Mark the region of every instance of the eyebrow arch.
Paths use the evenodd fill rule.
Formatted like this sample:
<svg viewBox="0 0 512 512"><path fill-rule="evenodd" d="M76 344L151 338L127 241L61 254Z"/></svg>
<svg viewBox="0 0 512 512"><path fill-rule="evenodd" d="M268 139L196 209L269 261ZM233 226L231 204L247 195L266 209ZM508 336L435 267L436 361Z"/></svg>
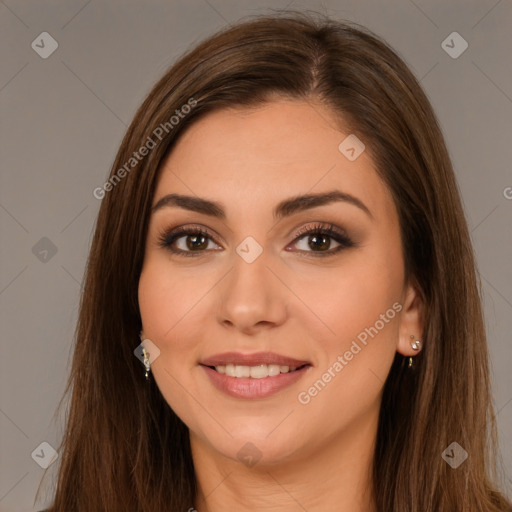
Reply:
<svg viewBox="0 0 512 512"><path fill-rule="evenodd" d="M300 211L329 204L335 202L345 202L353 205L364 211L373 221L374 217L365 204L358 198L350 194L337 190L322 193L301 195L284 200L277 205L273 212L274 219L278 219L290 216ZM174 194L168 194L160 199L152 208L153 213L165 207L177 206L188 210L218 218L222 220L226 220L226 214L222 204L212 201L193 196Z"/></svg>

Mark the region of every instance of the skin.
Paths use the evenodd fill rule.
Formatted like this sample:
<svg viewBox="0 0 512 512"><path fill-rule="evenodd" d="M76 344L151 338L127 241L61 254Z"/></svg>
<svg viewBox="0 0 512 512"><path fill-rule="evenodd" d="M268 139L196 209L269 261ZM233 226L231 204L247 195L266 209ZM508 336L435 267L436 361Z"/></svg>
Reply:
<svg viewBox="0 0 512 512"><path fill-rule="evenodd" d="M174 206L161 208L151 216L139 289L139 302L143 325L142 337L150 339L161 351L150 369L166 401L190 429L191 447L199 489L195 507L199 511L373 511L370 473L383 386L396 352L409 357L418 354L411 346L411 334L421 340L421 298L412 284L405 282L398 217L390 192L378 176L367 150L351 163L337 148L349 134L326 108L312 101L276 99L254 109L234 108L211 113L188 128L163 164L152 205L169 193L193 195L222 203L227 215L225 221ZM311 362L312 366L297 383L261 400L233 398L217 390L198 363L208 356L229 351L249 352L270 351ZM403 307L361 350L306 404L299 403L298 394L308 390L357 339L357 335L374 324L397 302ZM348 202L336 202L295 213L276 222L271 211L281 201L300 194L325 192L337 189L354 195L366 205L374 218ZM157 244L159 235L173 227L199 225L211 232L212 240L189 257L175 254ZM345 231L358 244L326 257L314 255L334 249L339 244L329 237L331 245L317 250L306 235L297 240L298 229L319 223L332 223ZM264 249L261 255L250 264L237 254L236 247L249 235ZM247 465L236 456L247 442L254 444L260 457L255 465ZM173 246L187 251L185 234Z"/></svg>

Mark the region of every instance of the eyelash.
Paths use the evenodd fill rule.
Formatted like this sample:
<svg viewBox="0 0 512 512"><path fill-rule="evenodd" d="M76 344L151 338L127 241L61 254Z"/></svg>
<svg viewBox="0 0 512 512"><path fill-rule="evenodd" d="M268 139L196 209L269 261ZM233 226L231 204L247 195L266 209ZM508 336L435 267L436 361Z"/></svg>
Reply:
<svg viewBox="0 0 512 512"><path fill-rule="evenodd" d="M356 243L342 230L331 224L318 223L312 226L308 226L304 228L297 233L293 243L294 244L307 235L324 235L330 237L341 245L332 250L326 251L304 251L300 250L299 253L305 253L314 257L325 257L332 256L342 250L348 248L356 246ZM218 245L214 238L209 232L202 228L198 227L187 227L185 226L161 233L158 238L158 245L168 250L173 253L187 257L196 257L207 250L191 251L186 251L172 248L172 243L186 235L199 235L209 239Z"/></svg>

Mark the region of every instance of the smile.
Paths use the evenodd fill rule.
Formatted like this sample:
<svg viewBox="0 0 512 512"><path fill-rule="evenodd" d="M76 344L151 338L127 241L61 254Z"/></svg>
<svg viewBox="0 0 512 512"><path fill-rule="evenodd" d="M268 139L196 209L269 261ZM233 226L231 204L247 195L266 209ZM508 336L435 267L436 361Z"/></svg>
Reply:
<svg viewBox="0 0 512 512"><path fill-rule="evenodd" d="M300 360L268 352L262 352L254 354L230 353L218 354L202 361L198 364L206 373L210 381L216 389L232 397L248 399L264 398L272 395L298 381L313 366L308 361Z"/></svg>
<svg viewBox="0 0 512 512"><path fill-rule="evenodd" d="M229 365L221 365L210 367L214 369L219 373L227 375L228 377L261 379L268 377L273 377L282 374L296 371L298 367L273 364L261 364L256 366L252 366L228 364ZM301 368L306 365L302 365Z"/></svg>

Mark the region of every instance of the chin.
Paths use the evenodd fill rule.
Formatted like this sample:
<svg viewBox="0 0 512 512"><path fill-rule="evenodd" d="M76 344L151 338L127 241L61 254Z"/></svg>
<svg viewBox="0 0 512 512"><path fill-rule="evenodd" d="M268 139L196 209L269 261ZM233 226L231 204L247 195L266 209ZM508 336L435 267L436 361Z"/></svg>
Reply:
<svg viewBox="0 0 512 512"><path fill-rule="evenodd" d="M275 466L292 460L299 455L298 451L301 445L301 440L296 437L298 431L291 432L284 429L280 432L274 431L274 432L265 425L265 428L259 429L248 429L238 428L236 432L231 432L233 437L226 436L222 436L222 439L208 439L208 443L219 453L225 457L249 467L256 467L261 468L267 466Z"/></svg>

